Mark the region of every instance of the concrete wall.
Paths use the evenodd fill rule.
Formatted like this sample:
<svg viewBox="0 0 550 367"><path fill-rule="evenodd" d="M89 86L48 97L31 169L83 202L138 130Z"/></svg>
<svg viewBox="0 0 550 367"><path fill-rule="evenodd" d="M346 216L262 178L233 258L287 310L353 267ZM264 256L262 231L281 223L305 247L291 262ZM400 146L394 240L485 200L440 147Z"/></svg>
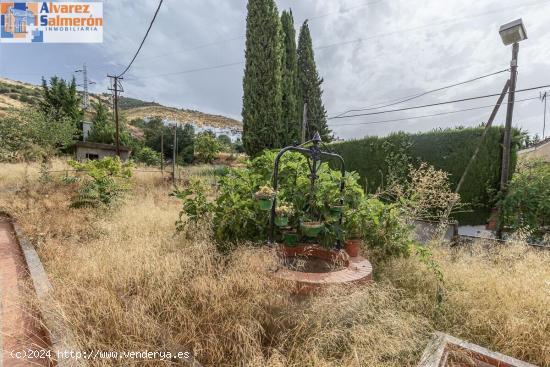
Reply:
<svg viewBox="0 0 550 367"><path fill-rule="evenodd" d="M96 148L81 147L77 147L76 152L76 159L79 161L83 161L88 159L87 154L97 155L99 160L105 157L116 157L116 151L112 150ZM121 160L128 160L129 152L125 151L120 151Z"/></svg>

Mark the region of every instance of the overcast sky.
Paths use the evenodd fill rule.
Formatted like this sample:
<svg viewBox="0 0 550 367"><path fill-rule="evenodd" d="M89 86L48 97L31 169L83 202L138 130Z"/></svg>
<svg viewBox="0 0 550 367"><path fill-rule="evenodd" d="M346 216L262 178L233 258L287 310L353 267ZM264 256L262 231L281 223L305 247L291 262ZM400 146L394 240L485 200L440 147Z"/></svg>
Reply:
<svg viewBox="0 0 550 367"><path fill-rule="evenodd" d="M511 56L511 47L503 45L498 34L499 25L522 17L530 39L520 43L518 89L550 84L550 0L298 0L278 0L279 11L292 7L297 28L305 19L309 19L319 73L323 77L324 101L329 117L353 108L362 108L416 94L508 68ZM199 1L165 0L144 48L124 80L125 95L173 106L195 109L241 119L246 0L203 0ZM103 44L0 44L0 76L36 83L44 76L59 75L67 78L85 61L88 65L91 79L97 83L90 89L94 92L105 92L108 85L106 73L120 73L128 63L140 42L157 5L153 0L111 0L104 3L105 31ZM492 98L431 108L329 121L336 136L347 138L387 134L393 131L424 131L437 127L472 126L487 120L492 108L485 108L434 117L377 123L382 120L400 119L490 105L497 100ZM500 92L509 74L502 73L479 81L425 96L394 108L425 104ZM514 124L542 136L543 103L535 99L516 103ZM539 97L539 90L516 94L517 99ZM504 107L495 120L500 125L504 120Z"/></svg>

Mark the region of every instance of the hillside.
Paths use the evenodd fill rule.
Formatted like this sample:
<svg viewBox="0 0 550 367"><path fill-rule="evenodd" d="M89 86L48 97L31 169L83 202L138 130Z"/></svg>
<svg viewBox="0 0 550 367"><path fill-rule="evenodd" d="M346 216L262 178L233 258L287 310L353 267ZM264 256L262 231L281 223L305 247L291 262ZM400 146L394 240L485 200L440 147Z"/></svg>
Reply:
<svg viewBox="0 0 550 367"><path fill-rule="evenodd" d="M123 97L120 100L120 109L123 115L129 121L140 118L145 119L155 117L159 117L163 119L180 123L191 123L198 127L223 129L240 132L242 129L242 124L240 121L227 117L205 113L198 111L163 106L155 102L148 102L133 98ZM40 98L40 86L12 80L0 77L0 116L4 114L6 110L13 108L19 109L30 105L37 104ZM111 98L109 94L104 93L102 94L90 94L91 101L101 99L110 104Z"/></svg>

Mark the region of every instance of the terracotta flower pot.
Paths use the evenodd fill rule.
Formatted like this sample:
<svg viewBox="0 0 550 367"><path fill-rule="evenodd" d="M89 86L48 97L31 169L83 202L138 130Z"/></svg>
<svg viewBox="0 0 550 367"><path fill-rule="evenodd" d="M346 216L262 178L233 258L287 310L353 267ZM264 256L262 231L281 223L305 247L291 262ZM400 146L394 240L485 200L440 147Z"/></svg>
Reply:
<svg viewBox="0 0 550 367"><path fill-rule="evenodd" d="M345 250L351 258L352 257L357 257L359 254L360 249L362 244L362 240L358 239L349 239L345 241L344 246Z"/></svg>

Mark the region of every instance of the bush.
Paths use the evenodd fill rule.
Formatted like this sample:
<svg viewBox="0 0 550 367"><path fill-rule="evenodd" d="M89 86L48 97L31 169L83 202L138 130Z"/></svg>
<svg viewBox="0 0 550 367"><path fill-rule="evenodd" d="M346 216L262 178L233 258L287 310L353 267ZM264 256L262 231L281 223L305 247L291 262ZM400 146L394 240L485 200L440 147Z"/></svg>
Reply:
<svg viewBox="0 0 550 367"><path fill-rule="evenodd" d="M207 131L197 134L195 141L195 152L199 160L205 163L212 163L222 149L222 145L219 140L217 140L213 133Z"/></svg>
<svg viewBox="0 0 550 367"><path fill-rule="evenodd" d="M100 160L94 160L83 162L69 161L69 164L76 169L85 173L89 177L78 190L77 194L72 198L70 207L74 208L91 207L98 207L104 205L110 205L114 203L116 199L120 197L122 193L129 188L129 181L132 175L132 164L129 162L122 163L118 157L115 158L107 157Z"/></svg>
<svg viewBox="0 0 550 367"><path fill-rule="evenodd" d="M161 154L148 147L144 147L140 149L137 152L134 156L135 160L139 162L143 163L149 166L159 166L161 163Z"/></svg>
<svg viewBox="0 0 550 367"><path fill-rule="evenodd" d="M524 230L536 236L542 235L544 227L550 225L550 164L543 162L537 161L526 165L519 170L513 177L509 184L506 196L502 202L502 206L503 224L514 230Z"/></svg>
<svg viewBox="0 0 550 367"><path fill-rule="evenodd" d="M361 176L363 186L372 193L385 188L394 181L404 180L408 172L409 163L418 167L422 161L438 170L448 172L452 190L457 184L476 147L484 127L454 129L436 130L426 133L410 134L400 133L391 135L387 137L372 137L335 144L330 146L342 155L346 162L348 169L357 171ZM492 127L488 132L477 158L464 182L460 193L462 202L470 204L474 207L492 207L496 201L496 194L499 188L500 176L501 145L503 129L499 127ZM514 148L512 152L511 171L513 172L516 160L516 150L519 139L519 131L514 131Z"/></svg>

